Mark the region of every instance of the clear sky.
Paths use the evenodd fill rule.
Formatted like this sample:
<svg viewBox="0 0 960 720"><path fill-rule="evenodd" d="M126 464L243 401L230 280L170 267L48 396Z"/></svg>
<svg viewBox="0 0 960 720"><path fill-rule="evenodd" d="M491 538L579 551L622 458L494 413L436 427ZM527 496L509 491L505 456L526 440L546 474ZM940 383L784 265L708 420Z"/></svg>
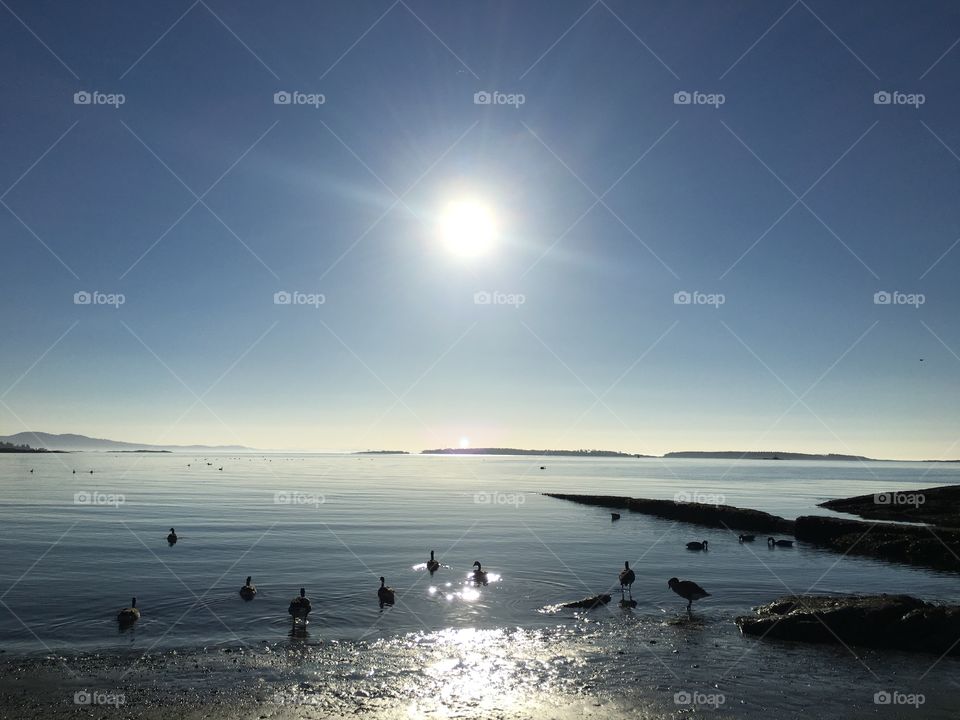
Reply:
<svg viewBox="0 0 960 720"><path fill-rule="evenodd" d="M590 447L649 453L686 449L772 449L923 458L960 457L960 246L959 6L953 2L702 2L398 0L319 2L61 2L6 0L0 11L0 240L0 431L73 432L138 442L243 444L263 448L339 450L452 446ZM276 304L274 294L286 291L309 304ZM489 104L474 102L477 92L498 93ZM298 93L288 104L274 102L277 92ZM75 303L75 293L96 293L89 304Z"/></svg>

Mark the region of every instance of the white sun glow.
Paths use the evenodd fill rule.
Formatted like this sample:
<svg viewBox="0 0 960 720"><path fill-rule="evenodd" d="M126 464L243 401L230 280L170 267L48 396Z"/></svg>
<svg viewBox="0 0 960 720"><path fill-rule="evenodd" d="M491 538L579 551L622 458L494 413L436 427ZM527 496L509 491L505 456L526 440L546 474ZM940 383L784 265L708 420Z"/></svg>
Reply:
<svg viewBox="0 0 960 720"><path fill-rule="evenodd" d="M450 202L444 209L439 220L439 232L442 242L453 254L467 258L480 256L489 252L496 240L497 232L496 219L491 209L482 202L475 199L460 199Z"/></svg>

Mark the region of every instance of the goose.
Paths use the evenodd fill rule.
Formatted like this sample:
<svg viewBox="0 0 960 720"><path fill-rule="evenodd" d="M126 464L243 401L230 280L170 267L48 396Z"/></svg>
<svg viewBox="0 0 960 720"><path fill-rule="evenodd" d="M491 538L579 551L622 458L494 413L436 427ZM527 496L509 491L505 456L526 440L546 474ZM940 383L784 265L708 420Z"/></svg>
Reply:
<svg viewBox="0 0 960 720"><path fill-rule="evenodd" d="M708 540L704 540L701 542L687 542L686 546L688 550L701 551L708 551Z"/></svg>
<svg viewBox="0 0 960 720"><path fill-rule="evenodd" d="M305 622L308 615L312 609L310 600L306 597L305 588L300 588L299 595L291 600L288 608L288 612L292 617L295 625L298 619Z"/></svg>
<svg viewBox="0 0 960 720"><path fill-rule="evenodd" d="M742 534L738 536L741 543L746 542L753 542L757 537L753 534Z"/></svg>
<svg viewBox="0 0 960 720"><path fill-rule="evenodd" d="M248 576L245 581L245 585L240 589L239 593L244 600L252 600L257 593L257 589L252 583L252 577Z"/></svg>
<svg viewBox="0 0 960 720"><path fill-rule="evenodd" d="M482 570L481 564L478 560L472 565L475 569L473 572L473 578L476 583L486 585L488 581L488 575L486 571Z"/></svg>
<svg viewBox="0 0 960 720"><path fill-rule="evenodd" d="M426 565L427 568L430 573L434 573L438 570L440 566L439 562L435 560L434 556L434 552L432 549L430 552L430 558Z"/></svg>
<svg viewBox="0 0 960 720"><path fill-rule="evenodd" d="M134 623L139 619L141 614L139 609L136 606L136 597L132 597L131 606L123 609L118 613L117 618L118 622L122 625L128 625Z"/></svg>
<svg viewBox="0 0 960 720"><path fill-rule="evenodd" d="M791 540L775 539L773 537L769 537L767 543L768 541L768 546L792 547L795 542Z"/></svg>
<svg viewBox="0 0 960 720"><path fill-rule="evenodd" d="M178 539L174 528L170 528L170 532L167 537L167 540L171 545L176 543Z"/></svg>
<svg viewBox="0 0 960 720"><path fill-rule="evenodd" d="M709 596L711 595L696 583L692 581L685 580L681 581L674 577L668 580L668 587L681 597L688 600L687 610L690 611L693 601Z"/></svg>
<svg viewBox="0 0 960 720"><path fill-rule="evenodd" d="M380 586L377 591L379 603L381 609L386 605L393 606L395 602L395 593L393 589L385 585L385 579L382 575L380 578Z"/></svg>
<svg viewBox="0 0 960 720"><path fill-rule="evenodd" d="M34 471L34 469L30 469L30 473L33 473Z"/></svg>
<svg viewBox="0 0 960 720"><path fill-rule="evenodd" d="M622 514L618 513L613 513L612 511L611 516L611 521L616 521L620 519Z"/></svg>
<svg viewBox="0 0 960 720"><path fill-rule="evenodd" d="M624 569L619 572L619 581L621 588L621 595L623 598L624 587L626 586L630 594L632 600L632 585L636 578L634 571L630 569L628 561L624 561Z"/></svg>

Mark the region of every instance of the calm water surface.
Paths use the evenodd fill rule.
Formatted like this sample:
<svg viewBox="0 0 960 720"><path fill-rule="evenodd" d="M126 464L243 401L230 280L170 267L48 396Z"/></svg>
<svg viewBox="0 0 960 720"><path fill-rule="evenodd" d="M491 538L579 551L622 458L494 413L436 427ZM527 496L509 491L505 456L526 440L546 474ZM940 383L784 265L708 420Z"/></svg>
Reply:
<svg viewBox="0 0 960 720"><path fill-rule="evenodd" d="M630 459L379 456L216 456L78 453L74 455L0 455L0 639L7 654L234 647L274 650L289 643L286 604L305 585L314 607L306 643L321 648L334 642L358 669L384 653L394 656L392 670L411 662L422 680L437 672L473 679L482 674L500 696L544 694L556 701L570 683L616 696L625 686L672 711L675 691L728 694L719 711L746 717L775 707L797 712L812 699L825 707L857 704L864 716L891 711L871 702L876 690L926 691L925 717L951 707L960 666L953 660L891 654L853 654L844 649L786 646L739 637L732 618L787 592L908 592L929 600L960 602L960 587L955 576L837 555L802 544L791 550L769 550L764 543L740 544L732 534L627 513L613 524L607 511L542 497L540 491L588 492L672 499L677 493L712 494L725 503L791 516L829 512L814 506L827 498L956 483L960 468L945 464L898 463L754 462ZM637 571L633 612L614 606L591 612L550 611L550 605L613 589L624 559ZM687 620L683 602L665 586L671 576L695 580L712 593ZM119 633L114 617L134 594L144 614L134 631ZM397 592L397 606L382 612L375 599L380 574ZM473 560L481 560L493 581L478 589L465 582ZM251 574L260 593L247 604L236 591ZM432 548L444 566L432 576L421 566ZM688 553L686 541L709 539L710 553ZM171 548L164 539L172 525L181 539Z"/></svg>

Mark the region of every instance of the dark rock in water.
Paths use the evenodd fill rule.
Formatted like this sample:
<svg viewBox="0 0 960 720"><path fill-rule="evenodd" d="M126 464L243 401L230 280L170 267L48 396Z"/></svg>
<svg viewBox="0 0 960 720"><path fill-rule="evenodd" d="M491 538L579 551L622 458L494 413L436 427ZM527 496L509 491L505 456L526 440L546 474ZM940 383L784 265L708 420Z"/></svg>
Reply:
<svg viewBox="0 0 960 720"><path fill-rule="evenodd" d="M923 526L868 522L821 516L800 516L795 522L794 534L797 539L817 544L845 554L870 556L886 560L924 566L942 570L960 571L960 530L938 529L934 530Z"/></svg>
<svg viewBox="0 0 960 720"><path fill-rule="evenodd" d="M793 534L793 521L760 511L724 505L614 496L544 493L550 497L577 502L583 504L614 508L626 508L632 511L672 520L687 522L710 527L760 531L770 533Z"/></svg>
<svg viewBox="0 0 960 720"><path fill-rule="evenodd" d="M952 485L929 488L879 493L832 500L821 503L819 506L840 512L849 513L863 518L890 521L915 522L929 523L940 527L951 528L960 528L960 485Z"/></svg>
<svg viewBox="0 0 960 720"><path fill-rule="evenodd" d="M586 598L576 601L562 604L562 607L567 608L576 608L591 609L605 605L611 600L611 596L608 594L601 594Z"/></svg>
<svg viewBox="0 0 960 720"><path fill-rule="evenodd" d="M769 638L814 643L846 644L874 648L943 654L960 655L960 607L934 605L906 595L840 596L804 596L783 596L769 604L756 608L757 616L737 617L736 622L742 633Z"/></svg>

